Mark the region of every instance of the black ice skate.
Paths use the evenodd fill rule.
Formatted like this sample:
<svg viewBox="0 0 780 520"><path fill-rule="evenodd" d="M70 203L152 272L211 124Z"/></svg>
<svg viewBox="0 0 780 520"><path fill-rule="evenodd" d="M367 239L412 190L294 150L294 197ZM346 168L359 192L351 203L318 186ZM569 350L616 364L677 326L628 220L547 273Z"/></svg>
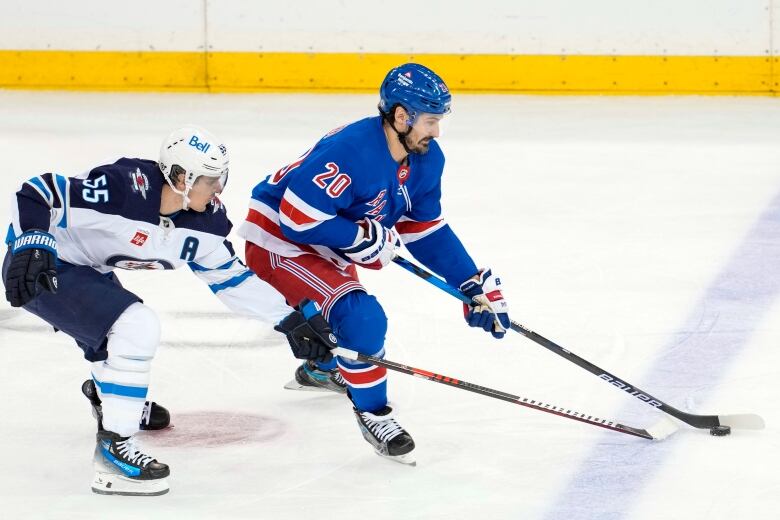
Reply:
<svg viewBox="0 0 780 520"><path fill-rule="evenodd" d="M308 360L297 368L295 374L295 379L286 384L283 388L294 390L321 391L331 391L336 393L345 394L348 386L337 368L329 371L324 371L319 369L314 361Z"/></svg>
<svg viewBox="0 0 780 520"><path fill-rule="evenodd" d="M100 429L97 434L97 442L94 455L95 475L92 485L93 492L100 494L153 496L168 493L169 487L166 478L170 473L169 467L150 456L142 452L134 437L122 437L116 433Z"/></svg>
<svg viewBox="0 0 780 520"><path fill-rule="evenodd" d="M364 438L372 445L378 455L401 463L414 466L416 462L412 452L415 447L412 437L398 424L393 415L393 410L389 405L376 412L361 412L352 407Z"/></svg>
<svg viewBox="0 0 780 520"><path fill-rule="evenodd" d="M167 409L155 402L146 401L143 410L141 419L139 425L139 430L160 430L170 426L170 415ZM92 406L92 411L93 417L98 421L98 430L103 430L102 419L102 403L97 393L93 379L89 379L83 383L81 389L83 394L89 399Z"/></svg>

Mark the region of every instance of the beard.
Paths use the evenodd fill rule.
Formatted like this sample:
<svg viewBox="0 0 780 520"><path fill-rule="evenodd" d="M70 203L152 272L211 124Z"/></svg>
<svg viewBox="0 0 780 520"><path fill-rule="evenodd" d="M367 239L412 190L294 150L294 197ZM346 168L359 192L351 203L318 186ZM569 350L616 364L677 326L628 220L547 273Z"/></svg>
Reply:
<svg viewBox="0 0 780 520"><path fill-rule="evenodd" d="M429 150L430 144L432 138L425 138L418 140L415 143L409 136L405 136L404 140L407 146L412 153L422 154L426 154Z"/></svg>

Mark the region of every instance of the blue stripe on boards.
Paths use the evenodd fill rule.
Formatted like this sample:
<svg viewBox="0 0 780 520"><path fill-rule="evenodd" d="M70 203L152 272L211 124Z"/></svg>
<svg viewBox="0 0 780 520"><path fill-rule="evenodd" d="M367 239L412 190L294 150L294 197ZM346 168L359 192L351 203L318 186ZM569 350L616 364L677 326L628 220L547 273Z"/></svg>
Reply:
<svg viewBox="0 0 780 520"><path fill-rule="evenodd" d="M701 403L715 389L735 358L746 346L780 292L780 194L778 194L744 238L722 270L717 274L676 335L662 349L655 362L638 386L660 396L671 405L683 408L687 397L693 395ZM606 432L605 437L585 457L578 470L552 503L544 518L573 520L597 518L601 519L620 519L627 518L643 487L650 483L655 473L665 464L675 445L673 438L662 443L653 443L632 439L623 439ZM595 500L598 504L598 513L591 508Z"/></svg>
<svg viewBox="0 0 780 520"><path fill-rule="evenodd" d="M99 388L102 394L112 394L125 397L137 398L145 400L148 392L148 387L135 387L122 385L114 383L101 382L93 377L94 382Z"/></svg>
<svg viewBox="0 0 780 520"><path fill-rule="evenodd" d="M247 270L247 271L228 280L217 284L212 284L208 286L215 294L220 291L229 288L235 287L239 285L244 281L255 274L251 271Z"/></svg>

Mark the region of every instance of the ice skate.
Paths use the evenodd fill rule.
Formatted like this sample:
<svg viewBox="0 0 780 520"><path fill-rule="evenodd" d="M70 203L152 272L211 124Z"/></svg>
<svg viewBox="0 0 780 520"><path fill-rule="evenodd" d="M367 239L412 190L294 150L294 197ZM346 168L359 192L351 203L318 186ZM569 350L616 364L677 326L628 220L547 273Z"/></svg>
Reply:
<svg viewBox="0 0 780 520"><path fill-rule="evenodd" d="M97 441L94 456L95 475L92 484L92 491L98 494L142 496L152 496L165 494L170 490L166 478L170 473L168 466L159 462L152 457L142 452L134 437L122 437L116 433L104 430L100 430L97 434Z"/></svg>
<svg viewBox="0 0 780 520"><path fill-rule="evenodd" d="M389 405L377 412L361 412L352 407L364 438L372 445L378 455L403 464L415 466L416 462L413 452L415 445L411 435L403 429L394 418L393 410Z"/></svg>
<svg viewBox="0 0 780 520"><path fill-rule="evenodd" d="M296 370L294 380L287 383L284 388L293 390L316 391L330 391L341 394L345 394L347 389L346 381L343 378L337 368L329 371L324 371L319 369L314 361L309 360L300 365Z"/></svg>
<svg viewBox="0 0 780 520"><path fill-rule="evenodd" d="M155 402L145 401L141 419L139 425L139 430L160 430L170 426L170 415L167 409ZM97 393L93 379L88 379L82 385L81 389L83 394L89 399L92 406L92 414L98 423L98 430L102 430L102 403Z"/></svg>

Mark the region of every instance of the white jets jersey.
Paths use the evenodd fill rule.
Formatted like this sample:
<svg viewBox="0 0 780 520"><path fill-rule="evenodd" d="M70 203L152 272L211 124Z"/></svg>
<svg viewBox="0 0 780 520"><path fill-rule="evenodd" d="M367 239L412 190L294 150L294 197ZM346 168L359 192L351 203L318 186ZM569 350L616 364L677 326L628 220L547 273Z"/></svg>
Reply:
<svg viewBox="0 0 780 520"><path fill-rule="evenodd" d="M116 268L133 270L174 269L187 264L232 311L276 324L292 311L281 294L256 276L238 259L227 237L232 227L223 205L216 200L208 205L205 212L181 211L171 216L160 216L161 191L165 182L155 161L123 158L112 164L96 167L87 174L69 178L57 174L47 173L26 181L16 195L12 210L12 223L5 241L9 243L23 233L34 229L48 231L56 238L58 261L91 267L104 274Z"/></svg>

